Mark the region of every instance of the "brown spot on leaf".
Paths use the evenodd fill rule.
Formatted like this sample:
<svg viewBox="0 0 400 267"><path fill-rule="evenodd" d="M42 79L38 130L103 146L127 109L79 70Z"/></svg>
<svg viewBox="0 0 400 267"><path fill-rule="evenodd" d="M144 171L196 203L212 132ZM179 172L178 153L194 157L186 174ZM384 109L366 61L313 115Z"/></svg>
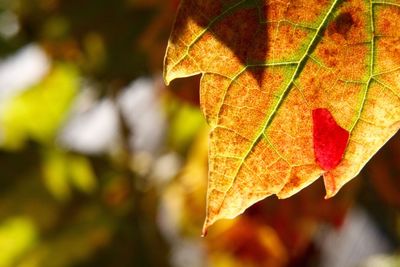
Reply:
<svg viewBox="0 0 400 267"><path fill-rule="evenodd" d="M354 24L355 23L352 16L349 12L344 12L346 13L342 13L336 17L334 21L329 25L328 30L329 35L331 35L335 33L337 33L341 35L346 39L347 38L347 34L351 28Z"/></svg>
<svg viewBox="0 0 400 267"><path fill-rule="evenodd" d="M292 186L297 187L300 185L301 181L301 180L297 175L293 175L291 178L290 183Z"/></svg>

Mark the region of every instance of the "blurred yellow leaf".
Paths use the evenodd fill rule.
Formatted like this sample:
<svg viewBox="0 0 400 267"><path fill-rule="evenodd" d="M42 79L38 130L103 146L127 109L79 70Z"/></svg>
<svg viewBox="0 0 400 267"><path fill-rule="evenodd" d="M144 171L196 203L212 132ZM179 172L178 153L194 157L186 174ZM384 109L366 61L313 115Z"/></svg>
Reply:
<svg viewBox="0 0 400 267"><path fill-rule="evenodd" d="M210 235L208 244L210 251L211 261L217 266L257 266L280 267L287 266L288 258L288 251L275 229L259 221L244 216L231 221L225 220L216 226L216 231ZM223 262L230 258L234 260L235 264L229 265L225 265Z"/></svg>
<svg viewBox="0 0 400 267"><path fill-rule="evenodd" d="M163 193L163 202L170 215L169 217L175 227L177 227L186 233L185 235L197 237L200 230L200 226L204 215L204 194L206 190L207 172L208 174L207 163L207 153L208 135L207 137L208 127L204 126L197 130L196 136L192 140L193 142L189 149L186 162L176 180L167 187Z"/></svg>
<svg viewBox="0 0 400 267"><path fill-rule="evenodd" d="M72 186L74 186L81 191L85 193L90 193L94 191L97 185L95 175L88 160L85 157L77 155L71 155L62 151L56 150L51 150L46 152L44 157L43 170L44 181L47 188L52 194L55 197L59 200L64 201L69 199L71 194Z"/></svg>
<svg viewBox="0 0 400 267"><path fill-rule="evenodd" d="M4 130L4 134L3 147L10 149L17 149L23 146L27 139L32 139L44 143L50 142L54 137L60 125L65 118L68 109L78 89L78 73L76 69L69 65L57 64L43 81L13 99L5 105L0 118L1 125Z"/></svg>
<svg viewBox="0 0 400 267"><path fill-rule="evenodd" d="M52 195L59 200L64 201L70 198L71 192L68 180L68 175L67 173L68 169L66 155L62 152L53 150L46 153L43 163L43 177L45 185Z"/></svg>
<svg viewBox="0 0 400 267"><path fill-rule="evenodd" d="M95 175L89 162L87 158L82 156L74 155L70 156L68 164L69 164L68 168L70 176L70 180L73 185L77 188L83 192L88 193L92 193L96 188L97 184Z"/></svg>
<svg viewBox="0 0 400 267"><path fill-rule="evenodd" d="M34 246L37 239L37 231L35 226L28 218L22 217L15 217L7 219L0 224L0 267L7 267L14 266L15 261L21 256L28 250Z"/></svg>
<svg viewBox="0 0 400 267"><path fill-rule="evenodd" d="M171 122L170 129L170 134L169 139L171 146L176 148L181 151L185 149L194 138L199 131L200 128L205 125L201 111L196 107L186 104L180 102L175 104L179 105L178 106L176 111Z"/></svg>

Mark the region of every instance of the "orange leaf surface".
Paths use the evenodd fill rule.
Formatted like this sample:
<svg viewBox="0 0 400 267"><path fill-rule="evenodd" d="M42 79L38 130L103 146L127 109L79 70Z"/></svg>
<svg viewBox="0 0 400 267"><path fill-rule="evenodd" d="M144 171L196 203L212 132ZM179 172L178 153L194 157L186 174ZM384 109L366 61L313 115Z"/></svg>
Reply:
<svg viewBox="0 0 400 267"><path fill-rule="evenodd" d="M202 74L200 87L201 107L211 128L209 148L209 177L207 215L204 230L218 219L235 217L255 202L274 194L281 198L288 198L323 175L328 198L335 195L342 186L357 175L365 164L400 127L400 0L280 0L182 0L168 46L165 60L164 75L167 84L176 78Z"/></svg>

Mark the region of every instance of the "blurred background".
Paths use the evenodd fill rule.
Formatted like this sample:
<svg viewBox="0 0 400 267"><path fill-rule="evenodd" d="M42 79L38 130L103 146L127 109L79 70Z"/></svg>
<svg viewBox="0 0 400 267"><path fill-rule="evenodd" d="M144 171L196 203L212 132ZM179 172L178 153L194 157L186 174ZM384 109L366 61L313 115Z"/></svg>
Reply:
<svg viewBox="0 0 400 267"><path fill-rule="evenodd" d="M199 108L198 89L199 77L178 80L167 88L162 81L162 63L167 41L179 0L0 0L0 267L147 267L158 266L194 267L213 266L217 267L254 266L281 267L292 266L351 267L400 266L399 246L400 236L400 141L398 136L393 138L366 167L362 173L331 200L325 200L322 181L317 182L290 199L279 201L273 196L257 204L237 219L218 222L204 239L200 237L204 217L207 176L207 128Z"/></svg>

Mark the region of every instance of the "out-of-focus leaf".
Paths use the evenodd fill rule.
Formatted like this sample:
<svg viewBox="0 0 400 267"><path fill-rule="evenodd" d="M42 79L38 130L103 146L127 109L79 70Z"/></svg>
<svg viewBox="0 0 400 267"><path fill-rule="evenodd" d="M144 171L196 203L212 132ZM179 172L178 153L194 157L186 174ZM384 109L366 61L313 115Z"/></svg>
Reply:
<svg viewBox="0 0 400 267"><path fill-rule="evenodd" d="M78 189L86 193L92 193L96 189L97 185L96 178L88 159L82 156L76 155L70 155L68 163L70 178L71 183Z"/></svg>
<svg viewBox="0 0 400 267"><path fill-rule="evenodd" d="M66 267L73 266L94 256L96 252L108 244L111 240L113 227L109 223L104 217L105 214L101 214L99 209L94 206L81 207L77 213L68 218L68 227L58 228L57 235L52 235L43 240L33 249L23 256L18 267Z"/></svg>
<svg viewBox="0 0 400 267"><path fill-rule="evenodd" d="M43 171L44 181L47 188L57 199L64 201L70 198L72 189L74 187L85 193L92 193L95 189L97 185L95 175L89 162L85 157L66 153L62 151L53 149L53 150L46 151L43 164Z"/></svg>
<svg viewBox="0 0 400 267"><path fill-rule="evenodd" d="M166 235L169 236L181 233L187 236L193 236L198 237L198 235L203 218L204 202L204 194L206 190L207 164L207 135L208 127L201 127L194 138L193 142L188 151L186 162L176 179L167 186L163 193L163 205L166 210L166 218L163 219L161 227L166 229Z"/></svg>
<svg viewBox="0 0 400 267"><path fill-rule="evenodd" d="M24 145L25 141L31 139L39 142L46 143L52 142L59 127L65 118L71 103L78 89L78 71L71 65L58 64L54 68L42 82L28 90L17 96L4 106L0 119L0 126L3 128L4 134L3 146L10 149L15 149Z"/></svg>
<svg viewBox="0 0 400 267"><path fill-rule="evenodd" d="M223 227L217 230L217 234L212 236L210 234L209 248L212 260L220 260L220 255L222 254L229 255L231 259L234 259L235 264L230 266L252 266L285 267L288 261L288 256L287 249L274 229L265 224L243 217L231 223L226 222Z"/></svg>
<svg viewBox="0 0 400 267"><path fill-rule="evenodd" d="M43 176L45 185L47 189L51 192L53 196L62 201L67 200L70 196L71 192L68 179L68 167L65 154L59 151L53 151L53 150L46 153L43 164Z"/></svg>
<svg viewBox="0 0 400 267"><path fill-rule="evenodd" d="M8 267L15 266L16 262L19 258L21 256L34 246L38 238L38 234L35 225L31 222L29 218L23 217L13 217L1 222L0 223L0 267Z"/></svg>
<svg viewBox="0 0 400 267"><path fill-rule="evenodd" d="M201 128L205 126L204 120L200 111L197 107L177 101L171 101L173 106L174 105L173 109L175 109L170 125L169 132L169 141L171 146L179 151L185 151L190 143L194 138Z"/></svg>

